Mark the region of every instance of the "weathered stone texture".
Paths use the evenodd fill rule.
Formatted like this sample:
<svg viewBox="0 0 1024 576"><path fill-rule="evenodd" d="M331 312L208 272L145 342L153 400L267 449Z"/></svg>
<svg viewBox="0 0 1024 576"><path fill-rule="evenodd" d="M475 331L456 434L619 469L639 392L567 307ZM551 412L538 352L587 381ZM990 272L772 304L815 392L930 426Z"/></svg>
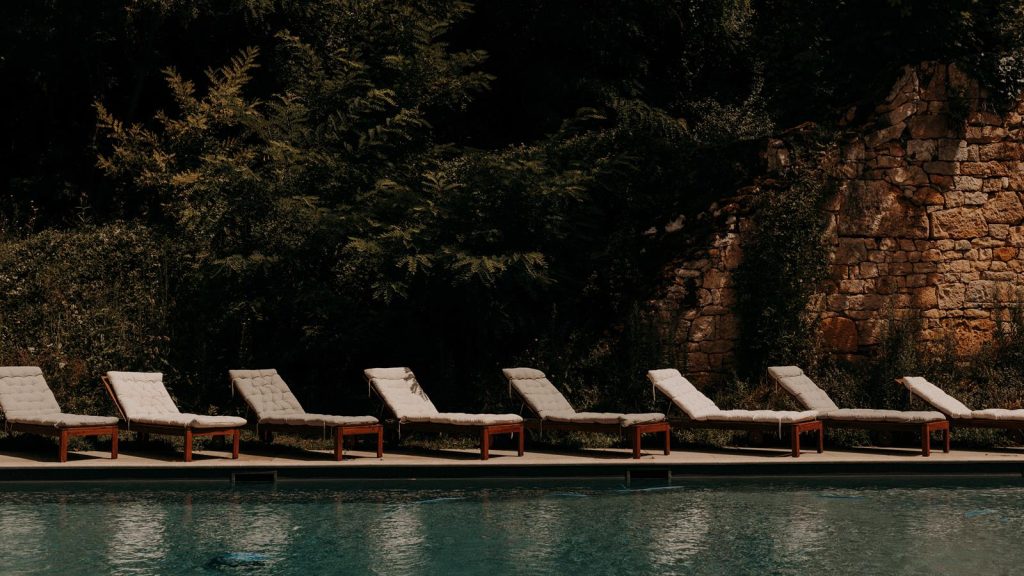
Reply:
<svg viewBox="0 0 1024 576"><path fill-rule="evenodd" d="M984 91L954 66L926 64L906 69L885 102L877 107L871 120L834 155L838 192L827 206L833 250L832 270L811 310L819 315L823 345L846 357L867 354L879 344L892 320L912 320L921 342L941 345L952 338L962 354L973 354L990 342L1009 309L1024 301L1024 203L1024 103L1003 116L986 111ZM699 378L709 378L730 368L739 334L732 275L741 262L743 236L755 216L745 209L751 190L731 201L731 218L707 249L677 267L663 299L657 302L662 319L676 324L670 332L679 349L688 353L685 368ZM768 155L768 168L788 165L791 158L784 141L772 140ZM951 94L970 110L965 119L950 112ZM723 212L716 206L708 213Z"/></svg>

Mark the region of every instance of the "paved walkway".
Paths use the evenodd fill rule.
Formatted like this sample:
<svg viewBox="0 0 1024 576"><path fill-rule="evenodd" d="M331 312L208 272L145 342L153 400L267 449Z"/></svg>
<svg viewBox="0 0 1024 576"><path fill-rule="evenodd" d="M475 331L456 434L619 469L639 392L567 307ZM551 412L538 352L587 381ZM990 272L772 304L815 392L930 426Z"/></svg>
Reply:
<svg viewBox="0 0 1024 576"><path fill-rule="evenodd" d="M627 450L611 449L570 452L531 451L519 458L512 451L494 450L489 461L481 461L476 450L407 451L387 452L382 460L365 451L347 452L345 461L335 462L330 451L270 450L260 453L243 453L238 460L231 460L225 452L209 450L197 451L193 463L184 463L177 452L128 450L112 461L104 452L72 452L67 463L55 462L56 453L0 453L0 481L70 480L233 480L246 474L271 474L280 479L461 478L521 477L526 478L621 476L625 474L659 473L668 476L740 476L875 475L899 474L922 475L1024 475L1024 449L954 450L950 453L934 452L927 458L914 448L867 448L828 450L822 454L806 452L794 460L785 449L736 448L715 450L680 449L667 456L657 452L645 452L640 460L631 459Z"/></svg>

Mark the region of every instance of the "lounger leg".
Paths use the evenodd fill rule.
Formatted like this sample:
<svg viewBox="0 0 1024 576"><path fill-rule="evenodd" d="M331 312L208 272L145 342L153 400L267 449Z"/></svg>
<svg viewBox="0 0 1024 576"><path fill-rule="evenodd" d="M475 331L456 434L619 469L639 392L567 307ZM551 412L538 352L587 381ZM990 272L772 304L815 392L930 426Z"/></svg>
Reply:
<svg viewBox="0 0 1024 576"><path fill-rule="evenodd" d="M343 446L344 440L342 427L335 427L334 448L334 454L336 461L341 461L343 458Z"/></svg>
<svg viewBox="0 0 1024 576"><path fill-rule="evenodd" d="M185 431L184 444L184 462L192 462L192 452L193 434L192 430L187 428Z"/></svg>
<svg viewBox="0 0 1024 576"><path fill-rule="evenodd" d="M524 456L524 441L525 427L521 427L516 433L518 437L518 456Z"/></svg>
<svg viewBox="0 0 1024 576"><path fill-rule="evenodd" d="M111 459L117 459L118 455L119 432L115 429L111 436Z"/></svg>
<svg viewBox="0 0 1024 576"><path fill-rule="evenodd" d="M670 440L670 429L666 427L664 431L664 455L670 455L671 451Z"/></svg>
<svg viewBox="0 0 1024 576"><path fill-rule="evenodd" d="M382 459L383 453L383 426L377 428L377 457Z"/></svg>
<svg viewBox="0 0 1024 576"><path fill-rule="evenodd" d="M239 459L240 429L234 429L232 435L233 436L232 443L232 459Z"/></svg>
<svg viewBox="0 0 1024 576"><path fill-rule="evenodd" d="M481 430L481 456L482 460L489 460L489 456L490 436L489 431L486 427Z"/></svg>
<svg viewBox="0 0 1024 576"><path fill-rule="evenodd" d="M633 459L639 459L641 454L641 433L638 427L633 427Z"/></svg>
<svg viewBox="0 0 1024 576"><path fill-rule="evenodd" d="M922 454L926 457L930 456L930 427L926 424L922 426L921 434L922 438Z"/></svg>
<svg viewBox="0 0 1024 576"><path fill-rule="evenodd" d="M64 429L60 431L59 442L59 461L63 463L67 461L68 444L69 442L68 430Z"/></svg>
<svg viewBox="0 0 1024 576"><path fill-rule="evenodd" d="M817 436L818 442L817 451L819 454L823 452L824 428L823 424L817 427Z"/></svg>
<svg viewBox="0 0 1024 576"><path fill-rule="evenodd" d="M950 452L950 430L948 426L943 429L943 434L944 450L945 454Z"/></svg>
<svg viewBox="0 0 1024 576"><path fill-rule="evenodd" d="M800 436L801 430L799 426L795 425L791 426L790 425L791 445L792 457L797 458L800 456Z"/></svg>

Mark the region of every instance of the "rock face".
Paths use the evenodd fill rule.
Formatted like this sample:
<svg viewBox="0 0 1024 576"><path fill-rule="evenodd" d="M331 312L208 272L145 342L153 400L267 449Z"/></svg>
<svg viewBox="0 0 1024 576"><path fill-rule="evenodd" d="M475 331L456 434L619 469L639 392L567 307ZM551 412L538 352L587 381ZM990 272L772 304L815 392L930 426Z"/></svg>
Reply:
<svg viewBox="0 0 1024 576"><path fill-rule="evenodd" d="M825 347L845 357L869 355L893 320L911 320L920 341L933 344L954 343L959 354L971 355L990 342L1010 310L1024 300L1024 203L1024 104L1003 116L985 111L985 93L953 65L924 64L906 69L883 104L874 109L871 120L846 140L832 170L838 182L838 194L828 205L828 242L832 248L832 273L812 305ZM687 359L684 367L697 378L712 378L729 370L739 334L731 276L741 261L744 232L757 216L735 208L738 216L720 230L709 248L694 259L676 264L671 286L655 304L668 335ZM786 155L785 144L774 140L769 146L769 159Z"/></svg>

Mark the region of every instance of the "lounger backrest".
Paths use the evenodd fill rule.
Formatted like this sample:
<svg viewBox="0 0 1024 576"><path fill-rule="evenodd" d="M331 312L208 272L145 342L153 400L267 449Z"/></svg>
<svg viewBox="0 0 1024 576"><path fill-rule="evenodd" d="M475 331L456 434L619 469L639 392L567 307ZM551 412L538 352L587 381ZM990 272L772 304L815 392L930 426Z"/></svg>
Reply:
<svg viewBox="0 0 1024 576"><path fill-rule="evenodd" d="M529 368L507 368L502 371L511 386L535 414L542 418L555 414L572 414L576 412L568 401L546 377L542 371Z"/></svg>
<svg viewBox="0 0 1024 576"><path fill-rule="evenodd" d="M19 367L0 367L0 408L8 418L21 417L27 417L50 414L57 414L61 412L60 408L52 392L48 386L39 367L17 366Z"/></svg>
<svg viewBox="0 0 1024 576"><path fill-rule="evenodd" d="M716 404L701 392L675 369L648 370L647 375L653 386L668 398L692 420L705 420L711 418L721 411Z"/></svg>
<svg viewBox="0 0 1024 576"><path fill-rule="evenodd" d="M260 370L229 370L233 388L240 394L251 409L261 418L279 415L306 413L288 386L278 374L275 369L262 369Z"/></svg>
<svg viewBox="0 0 1024 576"><path fill-rule="evenodd" d="M106 375L117 402L126 419L132 419L148 416L154 416L181 413L162 382L162 373L149 373L109 371Z"/></svg>
<svg viewBox="0 0 1024 576"><path fill-rule="evenodd" d="M795 366L782 366L780 367L768 367L768 373L773 379L793 396L807 409L822 412L838 411L838 407L825 392L806 376L800 368Z"/></svg>
<svg viewBox="0 0 1024 576"><path fill-rule="evenodd" d="M438 411L422 388L409 368L401 367L397 368L374 368L364 370L364 375L371 386L399 420L412 417L420 417L436 415Z"/></svg>
<svg viewBox="0 0 1024 576"><path fill-rule="evenodd" d="M899 379L907 389L944 414L956 418L968 418L972 417L972 411L962 403L922 377L904 377Z"/></svg>

